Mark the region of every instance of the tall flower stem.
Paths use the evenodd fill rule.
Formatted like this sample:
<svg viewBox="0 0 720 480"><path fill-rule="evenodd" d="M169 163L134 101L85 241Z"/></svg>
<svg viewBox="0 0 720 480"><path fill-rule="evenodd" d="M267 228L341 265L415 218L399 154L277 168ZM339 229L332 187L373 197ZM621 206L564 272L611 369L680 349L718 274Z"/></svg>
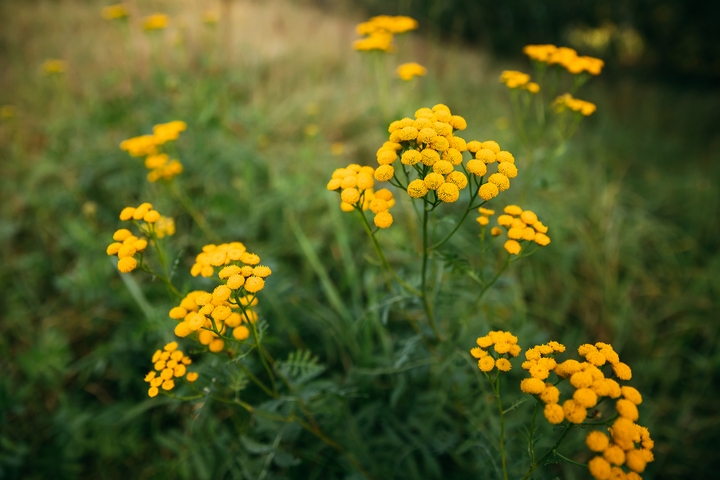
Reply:
<svg viewBox="0 0 720 480"><path fill-rule="evenodd" d="M500 418L500 442L501 463L503 471L503 479L508 480L508 476L506 463L505 444L505 431L504 410L503 410L500 392L500 371L498 371L496 379L493 384L493 388Z"/></svg>
<svg viewBox="0 0 720 480"><path fill-rule="evenodd" d="M377 254L380 259L382 264L398 283L409 292L417 296L422 296L421 292L408 284L403 280L398 275L389 264L375 236L369 223L362 210L358 209L359 214L362 220L365 229L372 242Z"/></svg>
<svg viewBox="0 0 720 480"><path fill-rule="evenodd" d="M423 256L422 261L421 284L421 298L429 324L438 340L442 341L443 338L437 326L434 316L433 310L427 295L427 277L428 255L429 251L428 244L428 221L429 215L428 206L426 203L423 213L423 241L422 252Z"/></svg>

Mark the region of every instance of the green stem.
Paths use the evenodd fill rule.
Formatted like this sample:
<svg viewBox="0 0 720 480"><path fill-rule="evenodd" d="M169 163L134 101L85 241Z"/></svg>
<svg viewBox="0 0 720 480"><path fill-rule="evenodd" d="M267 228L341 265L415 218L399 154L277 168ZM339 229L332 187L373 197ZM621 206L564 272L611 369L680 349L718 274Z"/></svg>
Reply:
<svg viewBox="0 0 720 480"><path fill-rule="evenodd" d="M409 292L420 297L421 296L421 292L408 284L398 276L396 272L392 269L383 253L379 244L373 233L368 221L361 209L357 209L362 219L364 228L372 241L377 254L383 265L398 283Z"/></svg>
<svg viewBox="0 0 720 480"><path fill-rule="evenodd" d="M500 417L500 445L501 461L503 472L503 479L508 480L508 476L506 463L505 446L505 432L504 411L502 407L500 392L500 372L498 371L495 383L493 387Z"/></svg>
<svg viewBox="0 0 720 480"><path fill-rule="evenodd" d="M509 253L507 259L503 266L492 279L488 283L484 285L475 301L473 303L468 312L464 317L468 315L476 308L483 296L497 281L502 274L510 264L510 256Z"/></svg>
<svg viewBox="0 0 720 480"><path fill-rule="evenodd" d="M535 465L531 465L527 472L522 478L522 480L528 479L533 471L540 465L544 462L544 460L552 454L556 453L556 451L559 446L569 432L573 424L568 423L565 428L565 429L561 435L555 443L538 461Z"/></svg>
<svg viewBox="0 0 720 480"><path fill-rule="evenodd" d="M277 393L271 390L260 380L242 363L238 362L238 364L243 371L250 379L254 383L258 386L268 395L274 398L277 398Z"/></svg>
<svg viewBox="0 0 720 480"><path fill-rule="evenodd" d="M278 394L277 389L275 382L275 377L266 359L259 341L259 337L255 323L251 323L252 331L256 348L258 349L258 353L260 357L262 363L271 381L273 393L272 397L277 398Z"/></svg>
<svg viewBox="0 0 720 480"><path fill-rule="evenodd" d="M443 338L436 324L433 311L427 296L426 284L428 257L428 220L429 214L427 206L426 204L423 213L423 251L421 279L421 294L420 296L430 325L436 337L442 342Z"/></svg>
<svg viewBox="0 0 720 480"><path fill-rule="evenodd" d="M532 417L530 432L528 443L529 452L531 461L531 466L535 465L535 455L534 440L534 436L536 421L537 414L539 409L540 403L536 397L536 401Z"/></svg>
<svg viewBox="0 0 720 480"><path fill-rule="evenodd" d="M573 460L563 455L556 451L554 453L555 457L556 456L571 464L587 468L589 466L586 464L580 463Z"/></svg>
<svg viewBox="0 0 720 480"><path fill-rule="evenodd" d="M207 238L216 243L220 242L220 238L212 231L204 217L194 207L186 195L185 195L179 191L174 180L172 180L167 184L172 195L180 202L187 212L203 232Z"/></svg>

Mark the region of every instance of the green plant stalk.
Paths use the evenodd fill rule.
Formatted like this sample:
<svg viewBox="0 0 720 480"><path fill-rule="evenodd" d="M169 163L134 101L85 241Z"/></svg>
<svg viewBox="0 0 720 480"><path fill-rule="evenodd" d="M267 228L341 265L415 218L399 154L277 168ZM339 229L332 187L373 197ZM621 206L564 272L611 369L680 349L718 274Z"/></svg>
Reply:
<svg viewBox="0 0 720 480"><path fill-rule="evenodd" d="M426 203L423 213L423 251L421 279L421 293L420 297L422 301L428 321L434 333L438 340L442 341L443 338L438 328L435 320L433 311L427 296L427 290L426 286L427 280L427 274L428 254L429 250L428 245L428 222L429 212Z"/></svg>
<svg viewBox="0 0 720 480"><path fill-rule="evenodd" d="M561 435L555 443L535 464L530 466L530 467L526 473L522 478L522 480L525 480L529 478L531 474L538 466L542 464L544 460L552 454L556 453L557 449L564 439L569 432L573 424L568 423L565 428L565 429Z"/></svg>
<svg viewBox="0 0 720 480"><path fill-rule="evenodd" d="M262 389L265 393L274 398L277 398L277 393L271 390L259 379L243 364L241 362L237 362L240 367L250 380Z"/></svg>
<svg viewBox="0 0 720 480"><path fill-rule="evenodd" d="M500 371L498 370L497 376L493 386L493 388L500 417L500 443L501 463L503 471L503 479L508 480L508 476L506 463L505 442L505 432L504 411L502 405L500 393Z"/></svg>
<svg viewBox="0 0 720 480"><path fill-rule="evenodd" d="M536 423L536 419L539 408L540 402L536 397L536 401L532 416L530 432L528 443L528 448L531 462L531 466L535 464L535 452L534 435Z"/></svg>
<svg viewBox="0 0 720 480"><path fill-rule="evenodd" d="M372 241L377 254L383 265L398 283L409 292L419 297L421 296L421 292L408 284L398 276L396 272L392 268L385 257L368 221L361 209L357 207L356 208L362 219L365 230Z"/></svg>
<svg viewBox="0 0 720 480"><path fill-rule="evenodd" d="M277 398L278 394L277 389L275 382L275 377L266 359L260 344L256 326L255 327L255 323L251 323L252 331L255 344L262 363L271 381L273 393L273 397ZM248 303L252 303L252 299L251 301Z"/></svg>
<svg viewBox="0 0 720 480"><path fill-rule="evenodd" d="M173 197L180 202L183 207L203 232L208 239L216 243L220 243L220 238L212 231L203 215L197 211L190 201L187 196L180 192L174 179L167 183L168 187Z"/></svg>

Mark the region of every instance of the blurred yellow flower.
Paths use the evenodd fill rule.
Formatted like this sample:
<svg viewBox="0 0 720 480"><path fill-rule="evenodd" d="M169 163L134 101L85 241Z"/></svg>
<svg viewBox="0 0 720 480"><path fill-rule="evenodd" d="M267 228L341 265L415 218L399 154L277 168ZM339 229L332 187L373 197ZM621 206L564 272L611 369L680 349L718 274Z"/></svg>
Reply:
<svg viewBox="0 0 720 480"><path fill-rule="evenodd" d="M399 77L403 80L408 81L417 76L423 76L427 74L427 69L415 62L407 63L398 66L396 71Z"/></svg>
<svg viewBox="0 0 720 480"><path fill-rule="evenodd" d="M108 20L121 19L128 17L128 12L122 4L116 4L114 5L107 6L102 9L102 17Z"/></svg>
<svg viewBox="0 0 720 480"><path fill-rule="evenodd" d="M210 10L203 13L203 22L207 25L214 25L218 23L219 19L219 14L215 11Z"/></svg>
<svg viewBox="0 0 720 480"><path fill-rule="evenodd" d="M167 28L169 22L169 18L167 15L160 13L156 13L143 19L143 24L142 22L143 29L148 31L155 30L159 30Z"/></svg>
<svg viewBox="0 0 720 480"><path fill-rule="evenodd" d="M48 59L43 63L42 67L44 72L49 75L52 74L61 74L65 72L67 68L67 64L65 61L58 59Z"/></svg>
<svg viewBox="0 0 720 480"><path fill-rule="evenodd" d="M16 113L16 107L12 105L5 105L1 107L0 108L0 118L8 119L14 117Z"/></svg>

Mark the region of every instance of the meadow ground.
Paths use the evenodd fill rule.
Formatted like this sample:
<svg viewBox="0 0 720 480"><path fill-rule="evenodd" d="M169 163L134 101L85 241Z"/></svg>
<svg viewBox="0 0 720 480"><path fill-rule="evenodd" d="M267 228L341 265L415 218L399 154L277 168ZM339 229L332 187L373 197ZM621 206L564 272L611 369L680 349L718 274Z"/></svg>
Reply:
<svg viewBox="0 0 720 480"><path fill-rule="evenodd" d="M371 473L388 478L459 478L462 471L493 479L496 471L489 460L495 424L468 426L468 439L459 437L432 408L409 415L407 404L435 405L448 399L401 367L396 375L373 375L375 370L421 360L410 344L377 346L406 356L384 361L377 351L353 337L382 338L375 325L393 322L393 301L382 289L382 274L360 225L338 210L336 195L324 188L332 170L347 163L374 164L376 147L385 140L388 121L442 101L469 121L468 138L495 139L529 164L516 185L497 206L518 202L535 210L552 229L552 244L509 271L468 324L466 342L456 339L459 351L467 351L488 328L510 329L533 343L555 339L570 344L609 341L634 370L634 384L644 393L641 415L656 441L655 458L645 478L710 478L718 467L718 338L720 178L720 94L629 78L593 79L582 95L599 106L559 156L536 150L531 164L508 120L512 112L506 89L497 80L500 70L528 65L508 65L477 50L427 39L421 30L401 42L398 54L379 60L391 67L406 60L426 65L429 74L410 86L391 78L385 97L380 96L372 59L351 50L356 19L330 16L308 6L278 1L210 4L222 17L217 26L204 25L201 1L135 2L144 14L160 9L172 17L171 29L152 35L101 19L99 2L6 2L2 5L0 103L16 109L0 121L0 478L230 478L243 468L236 461L268 463L266 444L237 433L234 410L217 407L213 415L198 416L173 401L146 398L147 357L162 342L171 341L163 287L137 275L120 277L104 251L121 209L150 197L177 221L179 270L187 270L197 249L214 238L251 243L275 271L263 297L271 330L282 333L272 343L277 349L310 348L324 361L327 378L355 378L356 411L338 409L328 429L341 432L349 425L346 441ZM145 180L145 168L117 147L122 139L149 132L153 124L179 119L189 124L177 145L185 170L178 181L209 227L202 232L166 190ZM461 283L438 307L445 326L453 322L471 284ZM488 393L470 371L459 390L475 403L486 404ZM450 254L473 248L478 226L466 225L452 245ZM266 478L292 476L295 460L278 455ZM50 57L67 61L65 75L44 76L40 65ZM382 238L388 245L411 246L417 239L397 228ZM342 478L330 460L326 469L305 467L306 478ZM568 464L550 472L565 478L586 478L587 471ZM375 402L361 403L368 390L387 398L388 413ZM411 248L399 248L390 261L400 264L413 256ZM442 368L467 369L467 361L457 359ZM517 437L509 447L523 450Z"/></svg>

